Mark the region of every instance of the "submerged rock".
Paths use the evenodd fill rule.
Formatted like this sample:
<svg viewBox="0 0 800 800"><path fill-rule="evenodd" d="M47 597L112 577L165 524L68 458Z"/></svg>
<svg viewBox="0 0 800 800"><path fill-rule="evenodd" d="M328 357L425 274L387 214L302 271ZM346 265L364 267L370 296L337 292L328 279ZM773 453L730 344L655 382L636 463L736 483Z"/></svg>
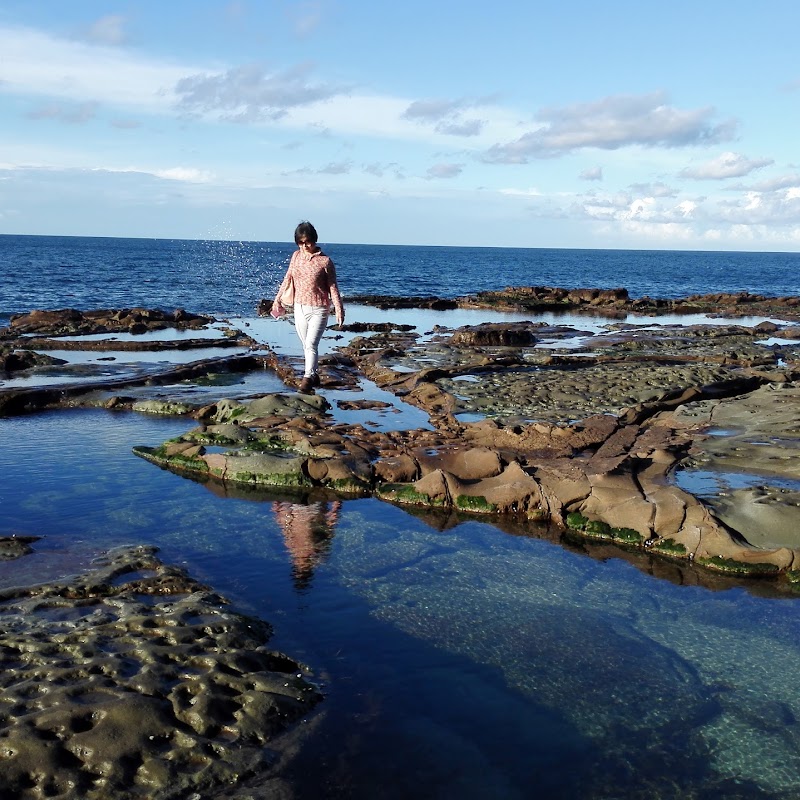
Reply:
<svg viewBox="0 0 800 800"><path fill-rule="evenodd" d="M31 544L39 540L40 537L32 536L4 536L0 538L0 560L12 560L31 553Z"/></svg>

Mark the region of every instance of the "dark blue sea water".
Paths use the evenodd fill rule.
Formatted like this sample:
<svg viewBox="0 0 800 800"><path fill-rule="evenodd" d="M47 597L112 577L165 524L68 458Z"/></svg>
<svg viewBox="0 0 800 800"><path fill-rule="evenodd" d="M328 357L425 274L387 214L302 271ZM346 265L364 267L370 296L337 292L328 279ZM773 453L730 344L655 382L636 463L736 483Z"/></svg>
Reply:
<svg viewBox="0 0 800 800"><path fill-rule="evenodd" d="M800 294L800 253L768 253L443 247L340 244L322 245L337 266L340 285L345 295L370 294L452 297L511 286L546 285L568 287L626 288L632 297L672 298L719 291L748 291L775 296ZM35 308L97 308L141 306L171 309L181 307L198 313L250 315L260 298L273 294L295 245L286 243L139 239L1 235L0 240L0 315L25 312Z"/></svg>

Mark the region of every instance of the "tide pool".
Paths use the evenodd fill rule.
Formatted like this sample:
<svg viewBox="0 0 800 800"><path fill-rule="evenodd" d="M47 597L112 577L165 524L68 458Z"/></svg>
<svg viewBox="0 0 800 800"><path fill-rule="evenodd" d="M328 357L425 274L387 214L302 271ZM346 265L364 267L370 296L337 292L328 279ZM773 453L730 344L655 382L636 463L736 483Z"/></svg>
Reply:
<svg viewBox="0 0 800 800"><path fill-rule="evenodd" d="M96 410L64 410L3 420L1 535L42 535L33 555L0 564L0 584L5 586L44 580L75 570L105 549L124 544L157 544L163 561L180 565L230 599L236 608L268 620L276 630L270 646L308 663L326 698L306 724L308 739L283 771L301 798L436 798L791 797L800 795L800 688L796 675L800 646L800 606L795 598L770 598L767 584L750 583L747 589L721 582L719 591L659 579L627 562L614 548L596 548L593 557L549 541L545 531L513 535L485 522L418 516L374 499L345 500L335 507L330 496L228 493L217 484L201 484L155 467L131 454L133 445L155 445L192 427L193 421ZM294 528L285 519L292 506L313 518L313 524Z"/></svg>

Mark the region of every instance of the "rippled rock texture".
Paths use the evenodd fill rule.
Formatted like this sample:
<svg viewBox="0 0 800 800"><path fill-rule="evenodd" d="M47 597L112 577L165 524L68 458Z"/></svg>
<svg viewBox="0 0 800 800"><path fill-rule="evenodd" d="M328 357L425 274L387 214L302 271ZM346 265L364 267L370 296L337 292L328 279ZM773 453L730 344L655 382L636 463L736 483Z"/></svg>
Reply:
<svg viewBox="0 0 800 800"><path fill-rule="evenodd" d="M321 698L298 663L264 647L272 631L267 623L232 612L222 599L180 570L163 565L154 555L154 548L140 547L113 551L90 571L63 582L0 591L0 780L3 800L145 798L211 797L219 789L249 776L263 774L266 781L277 760L280 735L312 711Z"/></svg>

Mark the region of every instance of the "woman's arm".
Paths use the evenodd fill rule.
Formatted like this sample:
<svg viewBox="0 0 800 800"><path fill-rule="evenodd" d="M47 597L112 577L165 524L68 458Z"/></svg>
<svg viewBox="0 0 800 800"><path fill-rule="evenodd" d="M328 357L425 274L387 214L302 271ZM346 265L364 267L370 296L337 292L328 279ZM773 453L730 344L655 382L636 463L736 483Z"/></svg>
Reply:
<svg viewBox="0 0 800 800"><path fill-rule="evenodd" d="M330 297L333 304L338 326L344 325L345 313L342 298L338 287L335 266L330 259L326 268L328 280Z"/></svg>

